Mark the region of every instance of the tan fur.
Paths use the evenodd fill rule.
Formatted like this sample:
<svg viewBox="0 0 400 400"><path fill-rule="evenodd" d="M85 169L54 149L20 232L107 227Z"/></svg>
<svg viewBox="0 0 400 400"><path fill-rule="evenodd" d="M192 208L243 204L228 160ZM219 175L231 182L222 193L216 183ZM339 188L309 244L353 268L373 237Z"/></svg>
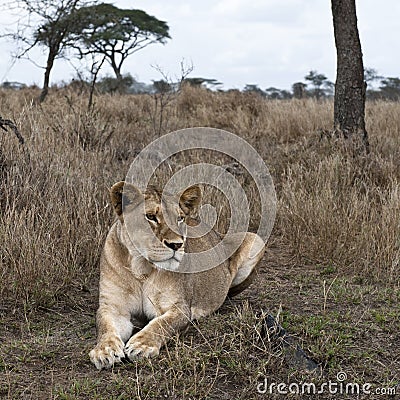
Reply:
<svg viewBox="0 0 400 400"><path fill-rule="evenodd" d="M201 198L201 191L197 186L193 186L182 193L178 202L176 196L163 196L163 209L161 205L161 193L154 187L143 193L132 185L119 182L110 189L111 202L119 218L111 228L106 240L100 263L100 281L99 308L97 312L97 323L98 337L97 344L90 354L90 359L98 369L108 368L126 356L130 358L156 356L169 337L183 330L193 320L210 314L221 306L229 292L234 295L248 286L255 267L264 254L264 244L260 237L251 233L237 236L233 235L227 246L242 243L234 254L227 260L211 269L195 273L173 272L180 268L184 252L195 253L212 248L221 241L221 236L212 230L204 237L189 239L181 232L181 218L189 226L197 226L197 221L191 216L195 214ZM135 325L132 321L144 319L150 321L145 327L131 337ZM124 218L134 222L136 228L130 237L127 232L129 225ZM145 227L151 226L152 235L147 235ZM132 237L136 245L132 244Z"/></svg>

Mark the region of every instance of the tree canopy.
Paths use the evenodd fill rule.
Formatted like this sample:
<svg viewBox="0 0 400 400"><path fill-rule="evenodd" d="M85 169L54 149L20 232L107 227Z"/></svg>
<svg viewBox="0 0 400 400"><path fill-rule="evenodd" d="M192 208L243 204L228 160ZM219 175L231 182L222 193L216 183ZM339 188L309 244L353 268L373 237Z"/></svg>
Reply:
<svg viewBox="0 0 400 400"><path fill-rule="evenodd" d="M150 44L157 43L165 44L166 40L170 38L169 32L169 28L166 22L161 21L141 10L133 9L120 9L112 4L103 3L79 8L75 11L73 17L76 22L71 33L75 39L75 43L74 47L80 52L81 57L91 54L98 54L104 56L112 68L118 80L122 78L121 68L124 62L129 55L142 49Z"/></svg>

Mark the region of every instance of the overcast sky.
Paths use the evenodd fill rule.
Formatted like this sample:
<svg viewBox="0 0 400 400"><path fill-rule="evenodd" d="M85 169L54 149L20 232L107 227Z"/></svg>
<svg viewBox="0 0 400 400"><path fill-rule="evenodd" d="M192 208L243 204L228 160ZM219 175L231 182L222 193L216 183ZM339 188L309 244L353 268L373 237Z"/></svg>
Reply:
<svg viewBox="0 0 400 400"><path fill-rule="evenodd" d="M334 81L336 62L330 0L213 0L194 1L167 0L116 0L111 2L121 8L138 8L168 23L172 39L165 45L152 45L131 56L124 65L122 73L130 73L137 79L144 82L161 79L160 74L150 65L158 65L173 78L179 76L180 62L184 60L195 67L190 77L215 78L224 84L224 88L242 88L247 84L257 84L263 89L273 86L284 89L290 89L293 82L304 80L304 76L311 70L316 70ZM364 57L364 65L378 70L381 75L399 77L400 73L399 39L400 35L400 0L357 0L358 21ZM2 39L0 43L0 80L41 84L44 71L27 61L19 61L14 64L10 54L16 46ZM66 62L60 60L55 63L51 78L52 83L70 80L76 75L73 68ZM12 29L17 16L1 11L0 18L1 30ZM31 56L37 63L44 64L45 59L41 51L34 51ZM102 74L113 72L108 68ZM0 0L3 5L7 0Z"/></svg>

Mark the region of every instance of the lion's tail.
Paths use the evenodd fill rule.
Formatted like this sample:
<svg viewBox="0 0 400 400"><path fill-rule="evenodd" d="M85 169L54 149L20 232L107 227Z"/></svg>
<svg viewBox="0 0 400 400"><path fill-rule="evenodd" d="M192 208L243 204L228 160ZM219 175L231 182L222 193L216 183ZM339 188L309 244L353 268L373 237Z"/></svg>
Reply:
<svg viewBox="0 0 400 400"><path fill-rule="evenodd" d="M230 287L229 291L227 296L231 298L237 295L247 288L254 280L256 273L256 268L254 268L246 279L238 284L234 286Z"/></svg>

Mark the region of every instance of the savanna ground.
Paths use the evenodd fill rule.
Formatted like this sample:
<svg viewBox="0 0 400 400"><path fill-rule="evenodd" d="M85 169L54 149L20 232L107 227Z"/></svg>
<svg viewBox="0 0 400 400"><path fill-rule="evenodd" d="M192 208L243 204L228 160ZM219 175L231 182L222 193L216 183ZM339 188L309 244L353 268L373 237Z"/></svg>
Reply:
<svg viewBox="0 0 400 400"><path fill-rule="evenodd" d="M356 155L327 133L332 127L333 104L329 101L300 100L268 101L253 95L237 93L218 93L188 87L160 107L160 100L147 95L128 96L104 95L96 97L93 109L87 110L87 94L68 90L54 91L41 107L31 101L39 94L33 90L0 92L0 116L14 120L25 139L23 146L11 132L0 132L0 296L0 397L8 399L217 399L296 398L304 396L257 393L257 386L267 378L269 383L336 382L339 371L347 374L347 382L370 383L372 393L377 388L395 388L399 383L400 359L400 273L400 103L376 102L367 104L366 118L371 150L368 155ZM275 183L278 201L276 222L255 282L239 296L227 301L217 313L196 323L182 336L171 341L157 359L116 366L113 370L99 372L89 363L88 352L95 343L95 312L97 305L98 259L107 231L114 218L108 203L107 187L124 178L134 157L146 145L165 132L193 126L207 126L225 129L242 137L252 144L267 163ZM286 362L276 347L264 336L259 314L261 310L277 315L281 324L300 339L305 350L323 366L323 377L297 370ZM201 160L223 165L228 161L213 154L183 154L175 165ZM251 230L257 229L257 196L249 179L243 174L237 177L256 205L252 208ZM325 393L313 397L346 399L352 396ZM360 398L387 398L371 393ZM223 228L226 210L217 223Z"/></svg>

